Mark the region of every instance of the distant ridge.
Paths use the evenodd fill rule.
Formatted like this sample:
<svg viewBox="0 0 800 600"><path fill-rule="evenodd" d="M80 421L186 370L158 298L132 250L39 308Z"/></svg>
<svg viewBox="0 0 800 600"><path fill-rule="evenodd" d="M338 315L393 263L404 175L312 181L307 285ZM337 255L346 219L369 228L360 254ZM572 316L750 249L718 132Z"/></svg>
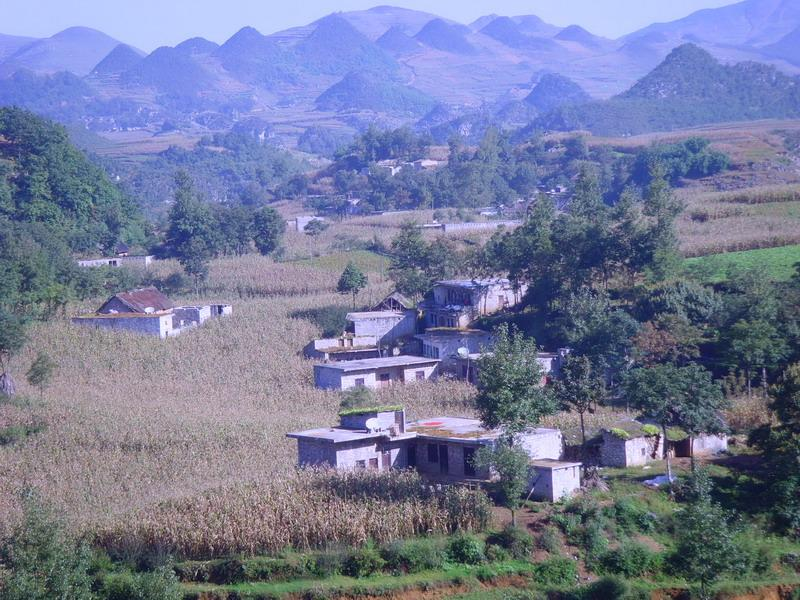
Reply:
<svg viewBox="0 0 800 600"><path fill-rule="evenodd" d="M378 46L393 55L403 55L413 53L421 48L421 44L410 36L406 34L400 26L393 26L382 35L376 42Z"/></svg>
<svg viewBox="0 0 800 600"><path fill-rule="evenodd" d="M544 74L530 94L525 99L525 103L535 108L542 114L564 106L583 104L591 100L590 96L577 84L570 79L559 74Z"/></svg>
<svg viewBox="0 0 800 600"><path fill-rule="evenodd" d="M461 25L452 25L447 23L441 19L434 19L425 25L423 28L414 38L426 45L439 50L455 54L471 55L477 53L477 49L467 40L466 35L469 31L468 27Z"/></svg>
<svg viewBox="0 0 800 600"><path fill-rule="evenodd" d="M95 67L92 71L93 75L103 76L110 75L117 75L131 69L143 60L143 55L133 48L125 44L119 44L99 63Z"/></svg>
<svg viewBox="0 0 800 600"><path fill-rule="evenodd" d="M432 98L418 90L394 81L386 80L364 72L354 72L347 75L344 79L327 90L317 98L316 105L319 109L329 111L366 110L381 112L410 114L419 116L431 110L436 103Z"/></svg>

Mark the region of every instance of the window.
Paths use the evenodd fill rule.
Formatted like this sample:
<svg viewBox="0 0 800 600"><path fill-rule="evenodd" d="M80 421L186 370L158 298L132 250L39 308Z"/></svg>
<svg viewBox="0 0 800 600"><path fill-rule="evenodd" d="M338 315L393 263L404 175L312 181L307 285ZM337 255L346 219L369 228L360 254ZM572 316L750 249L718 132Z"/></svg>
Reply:
<svg viewBox="0 0 800 600"><path fill-rule="evenodd" d="M357 470L365 470L366 468L366 461L364 460L357 460L355 464Z"/></svg>
<svg viewBox="0 0 800 600"><path fill-rule="evenodd" d="M647 449L643 448L641 450L641 455L644 456L646 455L646 450Z"/></svg>
<svg viewBox="0 0 800 600"><path fill-rule="evenodd" d="M438 447L433 444L427 444L427 455L429 463L438 463Z"/></svg>
<svg viewBox="0 0 800 600"><path fill-rule="evenodd" d="M365 387L365 379L363 378L357 378L355 381L355 387Z"/></svg>
<svg viewBox="0 0 800 600"><path fill-rule="evenodd" d="M378 458L373 458L369 459L369 469L372 470L378 470Z"/></svg>
<svg viewBox="0 0 800 600"><path fill-rule="evenodd" d="M423 381L426 379L425 376L425 371L421 370L422 371L416 371L415 376L415 377L417 381Z"/></svg>

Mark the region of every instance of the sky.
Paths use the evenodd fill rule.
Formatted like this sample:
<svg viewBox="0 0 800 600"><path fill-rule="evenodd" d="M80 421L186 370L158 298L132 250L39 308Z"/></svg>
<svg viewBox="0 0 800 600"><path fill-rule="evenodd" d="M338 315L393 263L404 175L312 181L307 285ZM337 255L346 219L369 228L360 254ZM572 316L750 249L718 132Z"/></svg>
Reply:
<svg viewBox="0 0 800 600"><path fill-rule="evenodd" d="M309 23L332 12L366 9L381 3L431 12L466 24L483 15L493 13L507 15L534 14L553 24L561 26L577 24L599 35L615 38L655 22L675 20L703 8L712 8L734 3L734 0L397 0L51 0L0 0L0 33L37 37L47 37L70 26L80 25L97 29L148 52L161 45L174 45L190 37L201 36L221 44L242 27L249 24L265 34Z"/></svg>

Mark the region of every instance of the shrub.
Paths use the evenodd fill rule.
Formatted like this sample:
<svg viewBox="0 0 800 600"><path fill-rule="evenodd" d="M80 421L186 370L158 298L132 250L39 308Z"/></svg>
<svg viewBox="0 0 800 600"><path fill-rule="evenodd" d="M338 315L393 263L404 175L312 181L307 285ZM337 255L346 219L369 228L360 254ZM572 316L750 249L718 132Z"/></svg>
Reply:
<svg viewBox="0 0 800 600"><path fill-rule="evenodd" d="M657 516L650 512L642 505L630 497L624 497L617 500L608 512L622 531L628 534L638 531L645 533L649 532L653 530L657 521Z"/></svg>
<svg viewBox="0 0 800 600"><path fill-rule="evenodd" d="M619 548L606 552L600 560L602 568L608 572L630 578L640 577L645 574L657 570L659 566L659 557L641 544L630 542L622 544Z"/></svg>
<svg viewBox="0 0 800 600"><path fill-rule="evenodd" d="M543 530L538 539L538 547L552 554L556 555L560 554L562 547L562 540L557 529L552 526L546 526Z"/></svg>
<svg viewBox="0 0 800 600"><path fill-rule="evenodd" d="M578 577L576 563L571 559L555 557L533 565L533 578L539 584L545 586L562 586L573 585L576 581Z"/></svg>
<svg viewBox="0 0 800 600"><path fill-rule="evenodd" d="M223 585L239 583L246 581L245 567L243 561L239 559L235 558L217 561L210 564L209 573L211 582L216 584Z"/></svg>
<svg viewBox="0 0 800 600"><path fill-rule="evenodd" d="M317 555L313 567L314 574L323 578L341 574L344 570L344 566L348 556L348 552L344 549L340 548L323 552Z"/></svg>
<svg viewBox="0 0 800 600"><path fill-rule="evenodd" d="M527 558L533 550L534 546L534 539L528 532L521 528L510 525L507 525L504 529L499 532L493 534L487 539L487 543L495 544L507 550L512 557L519 559Z"/></svg>
<svg viewBox="0 0 800 600"><path fill-rule="evenodd" d="M105 579L100 597L104 600L181 600L183 596L182 590L174 574L171 570L165 568L148 573L133 574L129 573L111 575Z"/></svg>
<svg viewBox="0 0 800 600"><path fill-rule="evenodd" d="M508 560L511 556L508 550L507 550L501 546L494 544L488 544L486 547L485 553L487 561L492 562L500 562Z"/></svg>
<svg viewBox="0 0 800 600"><path fill-rule="evenodd" d="M601 522L597 521L592 521L584 527L581 538L581 546L586 553L587 561L592 562L596 560L605 553L608 547L608 540Z"/></svg>
<svg viewBox="0 0 800 600"><path fill-rule="evenodd" d="M484 551L486 546L481 539L471 534L465 533L461 533L451 538L448 544L447 552L450 559L454 562L464 564L478 564L484 561L485 557Z"/></svg>
<svg viewBox="0 0 800 600"><path fill-rule="evenodd" d="M311 576L314 572L314 560L311 556L293 554L286 558L275 558L259 557L247 560L244 564L244 573L246 581L287 581Z"/></svg>
<svg viewBox="0 0 800 600"><path fill-rule="evenodd" d="M616 577L604 577L595 582L583 589L580 595L582 600L621 600L627 597L629 588L626 582Z"/></svg>
<svg viewBox="0 0 800 600"><path fill-rule="evenodd" d="M351 577L360 578L367 577L383 569L386 563L376 548L373 545L369 544L350 553L344 563L343 570L343 574Z"/></svg>
<svg viewBox="0 0 800 600"><path fill-rule="evenodd" d="M774 551L771 547L769 541L759 538L754 535L740 535L737 539L737 543L743 562L743 568L747 571L754 574L760 575L768 572L776 561L777 557Z"/></svg>
<svg viewBox="0 0 800 600"><path fill-rule="evenodd" d="M441 568L446 558L443 539L417 539L397 541L387 546L382 554L389 569L411 573Z"/></svg>

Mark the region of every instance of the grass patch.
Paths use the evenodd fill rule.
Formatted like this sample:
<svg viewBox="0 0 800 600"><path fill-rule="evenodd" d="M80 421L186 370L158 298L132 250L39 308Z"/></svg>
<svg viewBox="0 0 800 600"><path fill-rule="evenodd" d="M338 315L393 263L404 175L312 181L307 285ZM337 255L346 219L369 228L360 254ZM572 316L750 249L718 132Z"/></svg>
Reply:
<svg viewBox="0 0 800 600"><path fill-rule="evenodd" d="M302 259L296 262L305 266L339 273L343 271L348 263L352 262L357 267L366 273L383 273L389 268L389 259L376 253L366 250L356 250L352 251L336 253L324 256Z"/></svg>
<svg viewBox="0 0 800 600"><path fill-rule="evenodd" d="M731 270L757 268L767 277L773 281L782 282L789 281L797 271L796 266L800 261L800 245L792 245L783 247L718 254L695 258L686 259L684 263L687 273L707 283L715 284L726 280Z"/></svg>

